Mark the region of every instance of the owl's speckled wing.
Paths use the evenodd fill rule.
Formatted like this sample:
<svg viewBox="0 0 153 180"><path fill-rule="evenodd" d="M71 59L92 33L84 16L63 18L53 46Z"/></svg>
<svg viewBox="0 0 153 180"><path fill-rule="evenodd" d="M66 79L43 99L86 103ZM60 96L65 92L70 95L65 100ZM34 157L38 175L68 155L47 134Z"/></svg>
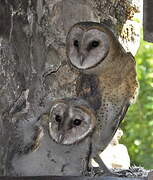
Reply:
<svg viewBox="0 0 153 180"><path fill-rule="evenodd" d="M125 103L120 108L113 108L113 104L109 104L108 108L106 109L106 113L103 113L103 116L105 116L105 118L101 119L101 117L98 118L100 118L97 126L97 131L94 132L92 139L92 157L95 157L99 152L103 151L110 142L111 141L119 126L121 122L124 118L129 106L129 104ZM102 114L100 113L97 115L99 116Z"/></svg>
<svg viewBox="0 0 153 180"><path fill-rule="evenodd" d="M123 53L121 58L116 60L117 65L113 67L108 68L106 72L104 72L98 76L98 75L89 74L85 74L81 73L80 78L78 84L77 94L88 101L92 107L96 111L97 117L97 122L96 129L93 134L92 139L92 157L95 157L99 152L104 150L109 143L113 137L120 124L124 117L127 111L129 106L135 99L137 95L138 85L135 68L135 63L134 59L132 55L128 53ZM119 67L122 66L122 68Z"/></svg>

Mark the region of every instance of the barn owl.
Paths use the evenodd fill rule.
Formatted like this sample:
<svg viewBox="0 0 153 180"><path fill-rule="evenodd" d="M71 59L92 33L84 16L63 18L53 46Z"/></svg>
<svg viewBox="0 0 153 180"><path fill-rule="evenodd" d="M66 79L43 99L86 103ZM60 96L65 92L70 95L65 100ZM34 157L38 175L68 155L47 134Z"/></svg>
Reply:
<svg viewBox="0 0 153 180"><path fill-rule="evenodd" d="M108 144L111 140L124 117L127 111L130 104L134 103L138 93L138 82L136 76L135 60L131 53L127 53L117 39L114 34L106 25L98 23L92 22L79 22L71 27L68 33L66 40L66 51L68 62L72 70L76 71L80 73L77 84L77 96L82 98L89 102L90 106L96 111L96 127L94 132L92 136L92 155L98 162L102 167L104 164L97 155L99 151L103 151Z"/></svg>
<svg viewBox="0 0 153 180"><path fill-rule="evenodd" d="M73 144L83 140L84 139L88 136L90 136L93 131L95 127L96 119L94 112L90 107L87 102L81 99L75 98L64 98L66 99L56 100L55 101L50 111L49 126L49 132L52 139L59 143L67 145Z"/></svg>

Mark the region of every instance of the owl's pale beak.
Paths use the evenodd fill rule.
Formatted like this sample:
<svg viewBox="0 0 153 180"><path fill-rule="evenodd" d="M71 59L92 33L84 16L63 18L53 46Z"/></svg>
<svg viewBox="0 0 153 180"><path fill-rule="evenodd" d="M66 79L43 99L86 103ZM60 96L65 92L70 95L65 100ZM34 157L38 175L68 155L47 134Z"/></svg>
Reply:
<svg viewBox="0 0 153 180"><path fill-rule="evenodd" d="M62 143L63 139L64 141L64 137L63 133L59 133L58 138L58 143Z"/></svg>
<svg viewBox="0 0 153 180"><path fill-rule="evenodd" d="M82 66L84 62L85 58L84 55L81 55L80 58L80 65Z"/></svg>

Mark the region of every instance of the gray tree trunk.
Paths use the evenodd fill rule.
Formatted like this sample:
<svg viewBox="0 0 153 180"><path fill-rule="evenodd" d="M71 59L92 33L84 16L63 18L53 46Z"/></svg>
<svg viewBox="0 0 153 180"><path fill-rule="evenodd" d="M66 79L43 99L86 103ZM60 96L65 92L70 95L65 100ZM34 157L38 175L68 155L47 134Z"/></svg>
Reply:
<svg viewBox="0 0 153 180"><path fill-rule="evenodd" d="M66 146L62 147L52 141L48 134L48 114L52 101L59 98L76 96L76 81L77 75L73 73L66 63L65 44L65 37L70 27L75 23L81 21L92 21L101 22L103 21L109 25L117 36L121 35L120 37L123 41L128 51L129 43L134 35L136 37L139 32L128 33L131 29L121 32L123 26L127 20L131 20L133 13L138 12L138 4L134 4L132 0L125 1L115 0L40 0L13 0L1 0L0 3L0 175L82 175L86 166L86 161L88 160L89 148L88 139L85 147L75 145L68 147ZM81 157L77 157L77 151L82 152Z"/></svg>

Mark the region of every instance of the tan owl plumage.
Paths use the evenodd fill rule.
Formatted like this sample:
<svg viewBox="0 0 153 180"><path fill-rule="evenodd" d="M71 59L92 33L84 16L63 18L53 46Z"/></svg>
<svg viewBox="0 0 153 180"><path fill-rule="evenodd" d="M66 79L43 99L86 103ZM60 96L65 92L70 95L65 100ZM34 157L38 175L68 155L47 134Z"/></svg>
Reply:
<svg viewBox="0 0 153 180"><path fill-rule="evenodd" d="M111 30L106 26L102 24L93 22L81 22L74 25L70 30L67 36L66 49L69 64L74 71L79 71L80 75L77 86L77 96L82 98L89 102L92 108L96 110L97 116L97 124L94 132L92 138L92 142L93 157L96 157L96 154L104 149L108 144L111 140L117 129L120 123L124 117L130 104L134 102L137 95L138 89L138 82L137 82L135 65L136 65L134 58L131 53L127 53L123 48Z"/></svg>

